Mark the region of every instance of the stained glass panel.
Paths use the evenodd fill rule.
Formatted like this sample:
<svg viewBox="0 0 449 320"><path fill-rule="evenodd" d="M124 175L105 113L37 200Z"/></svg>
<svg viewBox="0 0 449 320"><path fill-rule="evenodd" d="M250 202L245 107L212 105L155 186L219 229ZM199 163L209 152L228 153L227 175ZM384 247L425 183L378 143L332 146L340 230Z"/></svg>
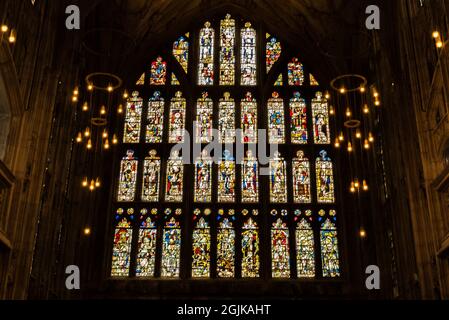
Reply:
<svg viewBox="0 0 449 320"><path fill-rule="evenodd" d="M142 209L141 216L141 220L139 232L138 249L137 257L136 276L139 277L154 277L155 267L155 262L157 239L157 228L151 217L147 215L148 213L146 209ZM152 214L157 213L157 209L152 209Z"/></svg>
<svg viewBox="0 0 449 320"><path fill-rule="evenodd" d="M306 219L302 219L297 225L296 232L296 239L297 261L297 267L298 277L315 277L315 255L314 236L312 227L310 223L311 221L311 217L309 223Z"/></svg>
<svg viewBox="0 0 449 320"><path fill-rule="evenodd" d="M339 255L337 234L337 230L335 225L330 219L326 219L324 223L321 226L320 236L321 246L321 255L322 263L323 277L336 277L340 276Z"/></svg>
<svg viewBox="0 0 449 320"><path fill-rule="evenodd" d="M128 150L126 156L122 159L120 167L120 177L118 191L117 201L122 202L129 202L134 201L135 197L138 165L138 160L134 156L134 150Z"/></svg>
<svg viewBox="0 0 449 320"><path fill-rule="evenodd" d="M280 73L274 85L275 86L283 86L283 75L281 74Z"/></svg>
<svg viewBox="0 0 449 320"><path fill-rule="evenodd" d="M176 85L174 86L179 85L180 85L180 83L178 79L174 73L172 73L171 84L172 85Z"/></svg>
<svg viewBox="0 0 449 320"><path fill-rule="evenodd" d="M234 159L229 151L225 150L223 153L224 157L218 165L218 202L226 203L227 202L235 202L235 163Z"/></svg>
<svg viewBox="0 0 449 320"><path fill-rule="evenodd" d="M148 107L147 121L146 132L146 143L161 143L163 134L164 110L164 100L161 96L160 92L156 91L153 95L149 100Z"/></svg>
<svg viewBox="0 0 449 320"><path fill-rule="evenodd" d="M162 255L161 270L161 277L166 278L178 278L180 273L180 264L181 242L181 231L179 222L173 217L166 223L164 228L163 237Z"/></svg>
<svg viewBox="0 0 449 320"><path fill-rule="evenodd" d="M187 38L183 36L180 36L173 44L173 55L175 58L180 64L186 73L188 72L188 57L189 43Z"/></svg>
<svg viewBox="0 0 449 320"><path fill-rule="evenodd" d="M142 201L153 202L159 202L160 178L160 173L161 163L160 158L156 156L157 154L155 150L150 150L149 157L145 158L144 163L143 181L142 190Z"/></svg>
<svg viewBox="0 0 449 320"><path fill-rule="evenodd" d="M142 73L142 74L136 82L136 85L139 86L144 85L145 83L145 73Z"/></svg>
<svg viewBox="0 0 449 320"><path fill-rule="evenodd" d="M274 37L273 37L267 41L266 48L266 65L267 73L271 70L272 66L277 62L280 57L282 51L282 47L280 42Z"/></svg>
<svg viewBox="0 0 449 320"><path fill-rule="evenodd" d="M286 166L286 163L284 159L280 157L280 152L275 152L274 158L269 160L270 180L270 201L273 203L286 203L287 201Z"/></svg>
<svg viewBox="0 0 449 320"><path fill-rule="evenodd" d="M232 224L228 218L224 218L219 224L217 238L217 274L219 278L227 278L234 277L235 273L235 232L234 228Z"/></svg>
<svg viewBox="0 0 449 320"><path fill-rule="evenodd" d="M114 237L112 258L111 275L113 277L125 277L129 276L130 260L132 237L132 226L129 220L125 217L123 217L124 212L125 211L121 208L117 210L116 219L118 222L115 228ZM132 219L133 209L128 209L128 213Z"/></svg>
<svg viewBox="0 0 449 320"><path fill-rule="evenodd" d="M182 159L179 155L179 153L175 151L172 154L167 163L166 185L165 200L168 202L182 202L183 198L183 183L184 169Z"/></svg>
<svg viewBox="0 0 449 320"><path fill-rule="evenodd" d="M269 127L268 135L270 144L278 144L285 143L285 127L284 106L283 99L279 98L279 94L275 91L272 96L268 101L268 129Z"/></svg>
<svg viewBox="0 0 449 320"><path fill-rule="evenodd" d="M235 85L235 36L236 32L235 25L235 20L228 14L224 20L221 20L220 33L220 85Z"/></svg>
<svg viewBox="0 0 449 320"><path fill-rule="evenodd" d="M259 259L259 232L257 224L252 218L249 218L244 224L242 228L242 278L250 278L259 277L260 260Z"/></svg>
<svg viewBox="0 0 449 320"><path fill-rule="evenodd" d="M320 153L320 157L316 159L316 168L317 190L318 203L334 203L335 199L334 192L334 188L333 165L331 159L327 156L327 152L323 150Z"/></svg>
<svg viewBox="0 0 449 320"><path fill-rule="evenodd" d="M329 110L327 100L323 97L321 92L317 92L315 99L312 100L312 111L314 134L314 140L316 144L329 144L330 142L329 114Z"/></svg>
<svg viewBox="0 0 449 320"><path fill-rule="evenodd" d="M314 74L310 74L310 85L313 86L319 86L319 83L318 82L313 75Z"/></svg>
<svg viewBox="0 0 449 320"><path fill-rule="evenodd" d="M299 62L298 58L293 58L291 62L288 65L288 84L291 86L302 86L305 80L303 64Z"/></svg>
<svg viewBox="0 0 449 320"><path fill-rule="evenodd" d="M210 27L210 23L206 21L205 27L200 30L199 57L198 82L199 85L213 85L214 77L214 29Z"/></svg>
<svg viewBox="0 0 449 320"><path fill-rule="evenodd" d="M241 103L241 127L243 132L242 135L242 143L257 143L257 102L249 91L244 98Z"/></svg>
<svg viewBox="0 0 449 320"><path fill-rule="evenodd" d="M305 100L301 98L299 92L295 92L293 97L290 101L290 106L291 128L291 142L295 144L306 144L308 140L307 121L307 109Z"/></svg>
<svg viewBox="0 0 449 320"><path fill-rule="evenodd" d="M170 107L169 132L169 143L180 143L184 142L185 127L186 109L186 100L182 96L182 92L176 92L175 97L171 101Z"/></svg>
<svg viewBox="0 0 449 320"><path fill-rule="evenodd" d="M242 167L242 203L259 203L259 194L258 171L258 163L257 158L254 157L251 151L247 151L247 157L244 159Z"/></svg>
<svg viewBox="0 0 449 320"><path fill-rule="evenodd" d="M155 62L154 60L151 65L150 81L150 85L164 85L166 84L167 72L167 63L163 61L162 57L158 57Z"/></svg>
<svg viewBox="0 0 449 320"><path fill-rule="evenodd" d="M198 99L197 104L196 129L196 143L208 143L212 141L213 134L212 129L213 131L213 103L212 99L208 98L208 95L205 91L202 95L202 98Z"/></svg>
<svg viewBox="0 0 449 320"><path fill-rule="evenodd" d="M192 278L206 278L210 276L210 254L211 238L209 225L202 216L197 223L193 231L192 241L193 241L192 269Z"/></svg>
<svg viewBox="0 0 449 320"><path fill-rule="evenodd" d="M242 44L241 51L241 85L246 86L252 86L257 85L257 79L256 56L256 32L251 26L251 25L248 21L245 25L245 28L242 28L241 33L241 40Z"/></svg>
<svg viewBox="0 0 449 320"><path fill-rule="evenodd" d="M126 110L125 124L124 133L123 143L139 143L140 139L141 122L142 114L143 100L139 97L139 93L136 91L132 93L132 98L129 99L127 103Z"/></svg>
<svg viewBox="0 0 449 320"><path fill-rule="evenodd" d="M203 156L199 159L196 160L195 165L195 181L194 188L195 186L194 202L212 202L212 158L207 157L207 153L203 153Z"/></svg>
<svg viewBox="0 0 449 320"><path fill-rule="evenodd" d="M299 151L297 154L297 158L294 158L292 162L293 172L293 195L295 203L311 203L312 199L311 198L310 171L310 164L309 160L305 157L303 151Z"/></svg>
<svg viewBox="0 0 449 320"><path fill-rule="evenodd" d="M273 225L271 232L272 254L271 256L272 260L272 278L290 278L290 261L289 238L289 231L286 224L279 218Z"/></svg>
<svg viewBox="0 0 449 320"><path fill-rule="evenodd" d="M219 117L218 121L219 129L219 139L220 143L235 143L235 104L234 100L230 96L230 92L224 93L224 98L220 99L219 104Z"/></svg>

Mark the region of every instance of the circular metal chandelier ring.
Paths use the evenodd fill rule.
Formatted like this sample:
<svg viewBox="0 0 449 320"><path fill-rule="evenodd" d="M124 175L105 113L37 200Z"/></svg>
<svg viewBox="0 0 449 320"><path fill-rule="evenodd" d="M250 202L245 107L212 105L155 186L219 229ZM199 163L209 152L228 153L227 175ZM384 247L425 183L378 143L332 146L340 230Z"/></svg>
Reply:
<svg viewBox="0 0 449 320"><path fill-rule="evenodd" d="M121 78L113 74L104 72L96 72L90 74L86 76L85 80L87 84L92 85L93 88L97 90L106 91L113 91L121 87L121 86L123 82ZM97 84L98 82L98 78L102 78L102 81L108 83L107 85L101 85L95 84L97 78Z"/></svg>
<svg viewBox="0 0 449 320"><path fill-rule="evenodd" d="M343 87L338 85L341 81L344 85L345 84L353 82L355 83L359 83L359 85L358 86L348 87L343 86L345 90L346 93L355 92L355 91L359 91L363 88L366 88L368 82L366 78L364 76L356 74L347 74L336 77L330 83L331 87L336 91L340 91Z"/></svg>
<svg viewBox="0 0 449 320"><path fill-rule="evenodd" d="M91 121L92 125L99 127L102 127L107 125L107 120L106 118L94 117L96 118L92 118Z"/></svg>
<svg viewBox="0 0 449 320"><path fill-rule="evenodd" d="M351 120L346 121L344 124L345 127L351 129L355 129L360 127L361 125L361 121L355 119L351 119Z"/></svg>

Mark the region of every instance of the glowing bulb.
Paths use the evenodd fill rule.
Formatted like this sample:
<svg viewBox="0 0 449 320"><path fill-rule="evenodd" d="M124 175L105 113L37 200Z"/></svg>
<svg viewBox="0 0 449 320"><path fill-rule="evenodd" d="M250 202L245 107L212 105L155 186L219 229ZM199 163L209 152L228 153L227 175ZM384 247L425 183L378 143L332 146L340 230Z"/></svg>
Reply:
<svg viewBox="0 0 449 320"><path fill-rule="evenodd" d="M9 29L10 28L6 25L4 24L2 25L1 26L1 32L6 33Z"/></svg>
<svg viewBox="0 0 449 320"><path fill-rule="evenodd" d="M107 88L108 93L109 92L112 92L113 90L112 84L111 86L110 84Z"/></svg>
<svg viewBox="0 0 449 320"><path fill-rule="evenodd" d="M88 150L92 149L92 142L90 138L88 141L87 147L86 145L87 149L90 149Z"/></svg>
<svg viewBox="0 0 449 320"><path fill-rule="evenodd" d="M367 114L369 113L369 108L367 104L365 104L363 110L364 113Z"/></svg>
<svg viewBox="0 0 449 320"><path fill-rule="evenodd" d="M349 107L348 107L346 111L346 115L348 118L352 116L352 113Z"/></svg>
<svg viewBox="0 0 449 320"><path fill-rule="evenodd" d="M88 185L88 181L87 177L83 179L85 180L82 181L82 187L87 187Z"/></svg>
<svg viewBox="0 0 449 320"><path fill-rule="evenodd" d="M83 232L85 236L89 236L91 233L91 229L87 227L87 228L84 229Z"/></svg>
<svg viewBox="0 0 449 320"><path fill-rule="evenodd" d="M360 186L359 181L357 180L355 180L354 185L354 187L358 189Z"/></svg>
<svg viewBox="0 0 449 320"><path fill-rule="evenodd" d="M123 96L124 99L127 99L129 96L128 92L125 90Z"/></svg>
<svg viewBox="0 0 449 320"><path fill-rule="evenodd" d="M378 98L379 95L378 92L374 92L374 94L373 94L375 98Z"/></svg>
<svg viewBox="0 0 449 320"><path fill-rule="evenodd" d="M88 111L89 107L88 108L88 104L86 101L83 105L82 110L84 111Z"/></svg>
<svg viewBox="0 0 449 320"><path fill-rule="evenodd" d="M106 113L106 107L103 105L101 108L100 113L101 115L105 115Z"/></svg>
<svg viewBox="0 0 449 320"><path fill-rule="evenodd" d="M438 31L434 31L432 34L432 37L435 39L437 39L440 35Z"/></svg>
<svg viewBox="0 0 449 320"><path fill-rule="evenodd" d="M348 152L352 152L353 150L353 148L351 142L350 143L349 141L348 146L347 148Z"/></svg>
<svg viewBox="0 0 449 320"><path fill-rule="evenodd" d="M354 185L354 182L351 182L350 192L353 193L355 193L356 189Z"/></svg>
<svg viewBox="0 0 449 320"><path fill-rule="evenodd" d="M335 113L334 108L332 107L330 107L329 113L331 114L329 115L334 115Z"/></svg>
<svg viewBox="0 0 449 320"><path fill-rule="evenodd" d="M114 133L113 137L112 142L114 145L118 143L118 140L116 135Z"/></svg>
<svg viewBox="0 0 449 320"><path fill-rule="evenodd" d="M336 139L335 144L334 143L335 148L339 148L340 147L340 143L338 139Z"/></svg>
<svg viewBox="0 0 449 320"><path fill-rule="evenodd" d="M378 100L376 100L375 103L376 106L380 106L380 101Z"/></svg>
<svg viewBox="0 0 449 320"><path fill-rule="evenodd" d="M347 91L346 90L343 86L340 90L340 93L343 94Z"/></svg>
<svg viewBox="0 0 449 320"><path fill-rule="evenodd" d="M325 96L326 99L329 99L330 97L330 95L328 91L326 91Z"/></svg>
<svg viewBox="0 0 449 320"><path fill-rule="evenodd" d="M104 144L104 149L107 150L110 148L110 145L108 140L106 140Z"/></svg>
<svg viewBox="0 0 449 320"><path fill-rule="evenodd" d="M343 133L341 133L338 139L341 141L344 141L344 138Z"/></svg>
<svg viewBox="0 0 449 320"><path fill-rule="evenodd" d="M87 137L91 136L90 135L90 129L88 128L87 127L84 133L84 136Z"/></svg>
<svg viewBox="0 0 449 320"><path fill-rule="evenodd" d="M95 182L95 187L98 188L101 186L101 183L99 178L97 178Z"/></svg>
<svg viewBox="0 0 449 320"><path fill-rule="evenodd" d="M361 238L365 238L366 236L366 231L363 229L361 229L359 233L359 234Z"/></svg>
<svg viewBox="0 0 449 320"><path fill-rule="evenodd" d="M13 29L12 29L9 37L8 40L11 43L15 43L16 41L16 31Z"/></svg>
<svg viewBox="0 0 449 320"><path fill-rule="evenodd" d="M95 187L95 181L93 180L92 179L89 187L90 191L94 191Z"/></svg>
<svg viewBox="0 0 449 320"><path fill-rule="evenodd" d="M374 138L372 134L373 133L369 133L369 139L368 137L369 142L374 142Z"/></svg>
<svg viewBox="0 0 449 320"><path fill-rule="evenodd" d="M75 87L74 92L73 90L73 95L78 96L79 95L79 91L78 87Z"/></svg>
<svg viewBox="0 0 449 320"><path fill-rule="evenodd" d="M124 105L120 104L117 110L118 114L122 114L123 112L123 106Z"/></svg>
<svg viewBox="0 0 449 320"><path fill-rule="evenodd" d="M358 129L356 133L356 138L359 139L363 136L362 135L360 131Z"/></svg>
<svg viewBox="0 0 449 320"><path fill-rule="evenodd" d="M83 138L82 139L82 134L80 131L77 136L76 141L77 143L81 143Z"/></svg>
<svg viewBox="0 0 449 320"><path fill-rule="evenodd" d="M436 44L437 48L442 48L443 47L443 43L440 39L439 42L438 40Z"/></svg>
<svg viewBox="0 0 449 320"><path fill-rule="evenodd" d="M364 93L366 91L365 87L361 87L360 90L361 93Z"/></svg>
<svg viewBox="0 0 449 320"><path fill-rule="evenodd" d="M92 84L89 84L87 88L89 92L90 91L93 91L94 88Z"/></svg>
<svg viewBox="0 0 449 320"><path fill-rule="evenodd" d="M77 96L73 96L72 98L72 102L77 102L78 101L78 97Z"/></svg>
<svg viewBox="0 0 449 320"><path fill-rule="evenodd" d="M370 147L369 143L367 139L365 139L364 144L364 148L368 150Z"/></svg>
<svg viewBox="0 0 449 320"><path fill-rule="evenodd" d="M103 131L102 137L105 139L108 138L108 133L106 129Z"/></svg>
<svg viewBox="0 0 449 320"><path fill-rule="evenodd" d="M369 189L368 185L366 181L367 180L363 180L363 189L364 191L368 191Z"/></svg>

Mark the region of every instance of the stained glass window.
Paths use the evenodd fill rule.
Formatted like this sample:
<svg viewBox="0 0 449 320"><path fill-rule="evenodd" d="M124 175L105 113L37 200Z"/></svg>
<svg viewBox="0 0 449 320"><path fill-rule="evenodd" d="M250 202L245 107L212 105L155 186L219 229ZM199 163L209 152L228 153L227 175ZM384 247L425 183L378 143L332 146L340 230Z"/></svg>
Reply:
<svg viewBox="0 0 449 320"><path fill-rule="evenodd" d="M288 84L291 86L302 86L304 82L305 77L304 75L304 71L303 64L299 62L299 61L296 57L292 59L292 60L288 65Z"/></svg>
<svg viewBox="0 0 449 320"><path fill-rule="evenodd" d="M161 143L163 134L164 110L164 100L161 96L160 92L157 90L149 100L148 107L147 121L146 132L146 143Z"/></svg>
<svg viewBox="0 0 449 320"><path fill-rule="evenodd" d="M235 273L235 231L232 223L228 217L223 217L224 213L223 209L219 209L219 218L217 238L217 274L219 278L227 278L234 277Z"/></svg>
<svg viewBox="0 0 449 320"><path fill-rule="evenodd" d="M194 186L195 190L194 199L195 202L211 202L212 198L212 159L207 156L207 152L203 152L202 157L196 160L195 165L195 182Z"/></svg>
<svg viewBox="0 0 449 320"><path fill-rule="evenodd" d="M293 195L295 203L311 203L312 199L311 198L310 170L310 164L309 160L305 157L303 151L298 151L297 158L294 158L292 163L293 171Z"/></svg>
<svg viewBox="0 0 449 320"><path fill-rule="evenodd" d="M157 228L155 223L152 218L148 214L148 209L142 209L141 212L139 234L137 259L136 274L137 277L154 277L155 269L155 261L157 241ZM157 209L152 209L151 213L155 218L157 214Z"/></svg>
<svg viewBox="0 0 449 320"><path fill-rule="evenodd" d="M259 232L257 223L250 217L243 225L242 230L242 278L250 278L259 277L260 260L259 259Z"/></svg>
<svg viewBox="0 0 449 320"><path fill-rule="evenodd" d="M120 175L118 192L117 201L122 202L129 202L134 201L135 197L138 166L138 160L134 156L134 150L128 150L126 156L122 159L120 167Z"/></svg>
<svg viewBox="0 0 449 320"><path fill-rule="evenodd" d="M123 216L125 211L121 208L117 210L116 217L117 224L115 228L114 237L112 258L111 277L125 277L129 275L131 247L132 239L132 226L128 218ZM132 218L134 210L132 209L128 209L129 218Z"/></svg>
<svg viewBox="0 0 449 320"><path fill-rule="evenodd" d="M208 95L205 91L202 95L202 98L198 99L197 104L196 129L196 143L208 143L212 141L213 134L212 129L213 131L213 103L212 99L208 98Z"/></svg>
<svg viewBox="0 0 449 320"><path fill-rule="evenodd" d="M287 201L286 167L286 163L284 159L280 157L280 152L275 152L274 158L270 159L269 163L270 177L269 175L270 183L270 201L273 203L286 203Z"/></svg>
<svg viewBox="0 0 449 320"><path fill-rule="evenodd" d="M245 26L241 31L241 41L242 45L241 50L241 85L248 86L253 86L257 84L257 79L256 56L256 31L252 28L250 23L248 21Z"/></svg>
<svg viewBox="0 0 449 320"><path fill-rule="evenodd" d="M123 143L139 143L140 139L141 122L143 101L139 96L139 93L136 91L132 93L132 97L128 100L126 108L126 112Z"/></svg>
<svg viewBox="0 0 449 320"><path fill-rule="evenodd" d="M322 265L323 277L336 277L340 276L339 255L338 243L337 234L337 229L335 223L330 219L335 220L335 211L331 209L330 214L331 218L327 218L321 225L320 233L321 249L321 257ZM324 216L324 210L320 211L320 216Z"/></svg>
<svg viewBox="0 0 449 320"><path fill-rule="evenodd" d="M220 143L235 143L235 104L234 100L230 96L230 92L224 93L224 98L220 99L219 104L219 117L218 121L219 129L219 139Z"/></svg>
<svg viewBox="0 0 449 320"><path fill-rule="evenodd" d="M290 278L290 260L289 237L289 231L286 223L279 218L273 225L271 231L272 256L271 254L272 262L272 278Z"/></svg>
<svg viewBox="0 0 449 320"><path fill-rule="evenodd" d="M283 99L279 98L279 94L275 91L272 96L268 101L268 129L269 127L268 135L270 144L278 144L285 143L285 133L284 106Z"/></svg>
<svg viewBox="0 0 449 320"><path fill-rule="evenodd" d="M283 75L281 74L280 73L274 85L275 86L283 86Z"/></svg>
<svg viewBox="0 0 449 320"><path fill-rule="evenodd" d="M241 103L241 119L242 139L242 143L257 143L257 102L249 91L244 98Z"/></svg>
<svg viewBox="0 0 449 320"><path fill-rule="evenodd" d="M178 278L180 273L180 264L181 242L181 229L179 223L174 216L171 219L167 221L164 228L163 237L162 253L161 272L161 277L168 278Z"/></svg>
<svg viewBox="0 0 449 320"><path fill-rule="evenodd" d="M320 152L320 156L316 160L316 168L317 190L318 203L334 203L335 199L334 192L334 188L333 165L331 159L327 156L327 152L323 150Z"/></svg>
<svg viewBox="0 0 449 320"><path fill-rule="evenodd" d="M171 85L176 85L174 86L180 85L180 83L178 79L174 73L172 75L171 81Z"/></svg>
<svg viewBox="0 0 449 320"><path fill-rule="evenodd" d="M165 200L168 202L182 202L183 198L183 181L184 171L182 159L177 151L172 153L172 154L167 163L166 183Z"/></svg>
<svg viewBox="0 0 449 320"><path fill-rule="evenodd" d="M188 59L189 43L187 38L183 36L180 36L173 44L173 55L175 58L180 64L186 73L188 72Z"/></svg>
<svg viewBox="0 0 449 320"><path fill-rule="evenodd" d="M314 140L316 144L329 144L330 142L329 114L328 104L326 99L323 97L321 92L317 92L315 99L312 100L312 112L313 122L314 136Z"/></svg>
<svg viewBox="0 0 449 320"><path fill-rule="evenodd" d="M266 48L266 65L267 73L271 70L272 66L277 62L280 57L282 51L282 47L280 42L274 37L272 37L267 41Z"/></svg>
<svg viewBox="0 0 449 320"><path fill-rule="evenodd" d="M155 150L151 150L149 153L149 157L145 158L144 163L143 181L142 188L142 201L153 202L158 202L159 198L160 182L160 171L161 163L160 158L156 156L157 154Z"/></svg>
<svg viewBox="0 0 449 320"><path fill-rule="evenodd" d="M296 233L296 246L297 268L298 277L315 277L315 253L314 236L312 227L311 223L312 223L311 211L309 209L306 214L307 218L302 218L298 224L297 222Z"/></svg>
<svg viewBox="0 0 449 320"><path fill-rule="evenodd" d="M314 74L310 74L310 85L313 86L319 86L319 83L318 82L313 75Z"/></svg>
<svg viewBox="0 0 449 320"><path fill-rule="evenodd" d="M230 151L226 150L223 153L223 158L218 165L218 202L226 203L227 202L235 202L235 162L232 156Z"/></svg>
<svg viewBox="0 0 449 320"><path fill-rule="evenodd" d="M145 83L145 73L142 73L142 74L136 82L136 85L139 86L144 85Z"/></svg>
<svg viewBox="0 0 449 320"><path fill-rule="evenodd" d="M199 50L200 50L199 55L198 83L200 85L213 85L214 77L214 33L215 35L214 29L210 27L210 23L206 22L204 28L200 30L199 45L200 45Z"/></svg>
<svg viewBox="0 0 449 320"><path fill-rule="evenodd" d="M186 107L186 100L182 96L182 92L176 92L175 97L171 101L170 108L169 131L169 143L180 143L184 142L185 127Z"/></svg>
<svg viewBox="0 0 449 320"><path fill-rule="evenodd" d="M211 241L210 228L204 217L197 218L200 216L195 214L193 219L198 220L195 225L192 238L193 244L192 267L192 278L206 278L210 276L210 253Z"/></svg>
<svg viewBox="0 0 449 320"><path fill-rule="evenodd" d="M152 62L151 67L150 85L164 85L166 84L167 72L167 66L166 62L163 61L162 57L158 57L155 61Z"/></svg>
<svg viewBox="0 0 449 320"><path fill-rule="evenodd" d="M252 151L247 151L247 157L244 159L242 167L242 203L259 203L259 194L258 171L258 163L257 158L253 157Z"/></svg>
<svg viewBox="0 0 449 320"><path fill-rule="evenodd" d="M228 14L225 19L221 21L220 32L220 85L235 85L235 36L236 32L235 25L235 20Z"/></svg>
<svg viewBox="0 0 449 320"><path fill-rule="evenodd" d="M307 109L305 100L301 98L299 92L295 92L292 99L290 101L290 106L291 128L291 142L295 144L306 144L308 140L307 121Z"/></svg>

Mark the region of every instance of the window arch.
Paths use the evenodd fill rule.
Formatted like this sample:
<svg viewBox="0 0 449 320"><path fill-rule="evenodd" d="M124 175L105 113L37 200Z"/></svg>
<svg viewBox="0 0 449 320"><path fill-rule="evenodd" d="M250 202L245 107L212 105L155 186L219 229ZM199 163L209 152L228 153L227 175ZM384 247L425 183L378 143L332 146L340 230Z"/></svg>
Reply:
<svg viewBox="0 0 449 320"><path fill-rule="evenodd" d="M170 41L168 48L147 61L146 72L136 80L132 95L127 102L114 198L113 211L133 209L124 225L115 220L111 277L127 277L173 279L226 279L255 278L272 279L334 278L340 276L340 245L337 220L338 202L334 159L331 147L332 131L328 104L318 81L301 61L301 56L276 36L266 32L261 24L228 14L207 21ZM272 145L277 145L278 149L266 162L258 151ZM209 142L217 142L222 150L208 154ZM178 144L191 145L189 152Z"/></svg>

